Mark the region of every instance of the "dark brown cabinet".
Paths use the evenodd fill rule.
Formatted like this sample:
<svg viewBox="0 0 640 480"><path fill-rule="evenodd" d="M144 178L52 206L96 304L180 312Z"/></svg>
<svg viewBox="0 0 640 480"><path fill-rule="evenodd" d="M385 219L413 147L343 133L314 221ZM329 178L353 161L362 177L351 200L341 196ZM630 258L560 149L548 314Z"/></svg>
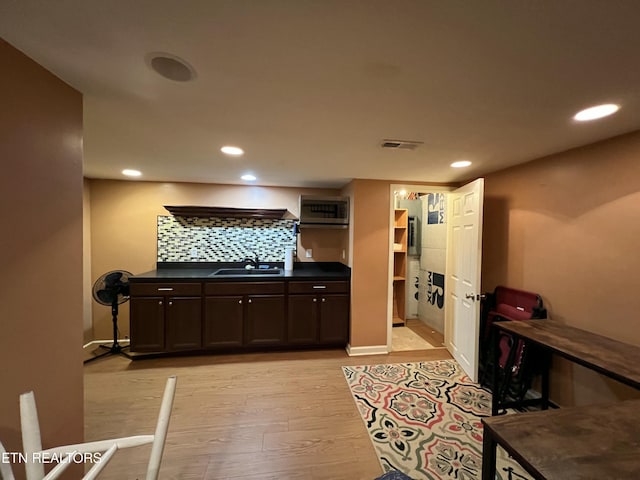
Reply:
<svg viewBox="0 0 640 480"><path fill-rule="evenodd" d="M276 346L284 344L286 336L284 282L210 282L205 284L204 344L204 348L229 348L245 346Z"/></svg>
<svg viewBox="0 0 640 480"><path fill-rule="evenodd" d="M318 343L318 322L319 310L317 304L318 299L317 295L301 295L290 295L288 299L288 343L295 345L313 345Z"/></svg>
<svg viewBox="0 0 640 480"><path fill-rule="evenodd" d="M165 283L159 282L130 282L131 352L147 352L214 351L269 348L273 347L344 346L348 343L350 298L349 281L341 280L322 281L302 280L255 280L249 281L198 281Z"/></svg>
<svg viewBox="0 0 640 480"><path fill-rule="evenodd" d="M291 281L289 285L288 308L288 334L287 343L294 345L344 345L348 342L349 326L349 283L345 281L329 281L325 282L307 281Z"/></svg>
<svg viewBox="0 0 640 480"><path fill-rule="evenodd" d="M244 332L243 321L244 314L243 295L235 296L209 296L205 298L205 309L203 331L203 346L206 348L226 348L241 347L243 344L243 336Z"/></svg>
<svg viewBox="0 0 640 480"><path fill-rule="evenodd" d="M348 341L349 331L349 316L350 302L348 294L327 294L321 296L319 304L320 313L319 316L319 343L322 345L346 345Z"/></svg>
<svg viewBox="0 0 640 480"><path fill-rule="evenodd" d="M201 314L202 310L202 301L201 297L168 297L165 309L166 350L171 352L175 351L194 350L201 348L202 342L201 326L202 324Z"/></svg>
<svg viewBox="0 0 640 480"><path fill-rule="evenodd" d="M133 352L160 352L165 350L164 300L164 297L138 297L132 296L130 300L130 350Z"/></svg>
<svg viewBox="0 0 640 480"><path fill-rule="evenodd" d="M201 348L202 342L201 326L202 322L202 308L201 285L197 283L174 283L170 284L152 283L132 283L130 287L131 300L130 313L131 352L172 352L186 350L195 350Z"/></svg>
<svg viewBox="0 0 640 480"><path fill-rule="evenodd" d="M247 297L247 303L245 320L246 334L245 339L248 346L273 346L284 345L286 336L285 298L283 293L280 295L251 295Z"/></svg>

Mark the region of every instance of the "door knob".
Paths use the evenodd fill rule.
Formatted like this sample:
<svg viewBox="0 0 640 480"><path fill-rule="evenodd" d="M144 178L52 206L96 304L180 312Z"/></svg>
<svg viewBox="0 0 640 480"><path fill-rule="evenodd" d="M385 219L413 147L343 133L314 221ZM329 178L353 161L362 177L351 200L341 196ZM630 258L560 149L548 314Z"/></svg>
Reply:
<svg viewBox="0 0 640 480"><path fill-rule="evenodd" d="M487 299L486 298L486 294L479 294L475 295L471 294L466 294L465 297L466 299L477 300L479 301Z"/></svg>

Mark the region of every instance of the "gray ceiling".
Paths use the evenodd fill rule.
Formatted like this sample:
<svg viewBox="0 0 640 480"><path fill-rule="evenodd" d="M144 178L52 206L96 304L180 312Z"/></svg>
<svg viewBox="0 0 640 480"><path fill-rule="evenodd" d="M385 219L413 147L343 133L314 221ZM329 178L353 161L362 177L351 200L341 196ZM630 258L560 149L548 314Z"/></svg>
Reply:
<svg viewBox="0 0 640 480"><path fill-rule="evenodd" d="M632 0L223 0L0 0L0 36L84 94L85 175L94 178L121 178L122 168L142 169L145 180L239 183L242 172L253 171L262 185L339 186L354 178L433 182L458 181L640 128L640 26L640 1ZM186 59L198 75L192 82L175 82L161 77L144 62L151 52L166 52ZM621 104L621 110L613 117L589 123L576 123L571 117L580 108L607 101ZM387 151L378 146L384 138L425 142L416 151ZM224 144L240 145L247 153L241 158L227 157L218 150ZM464 158L474 162L466 171L449 168L450 162Z"/></svg>

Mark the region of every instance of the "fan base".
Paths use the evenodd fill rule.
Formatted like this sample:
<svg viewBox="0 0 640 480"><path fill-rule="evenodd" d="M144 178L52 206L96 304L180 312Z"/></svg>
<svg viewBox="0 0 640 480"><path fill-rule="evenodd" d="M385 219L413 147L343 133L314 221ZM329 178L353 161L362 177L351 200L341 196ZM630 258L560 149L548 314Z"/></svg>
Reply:
<svg viewBox="0 0 640 480"><path fill-rule="evenodd" d="M99 345L99 348L107 351L101 353L90 358L84 361L84 363L88 363L100 358L104 357L109 355L118 354L122 355L131 360L133 357L123 350L129 348L128 344L127 346L122 346L116 342L111 345Z"/></svg>

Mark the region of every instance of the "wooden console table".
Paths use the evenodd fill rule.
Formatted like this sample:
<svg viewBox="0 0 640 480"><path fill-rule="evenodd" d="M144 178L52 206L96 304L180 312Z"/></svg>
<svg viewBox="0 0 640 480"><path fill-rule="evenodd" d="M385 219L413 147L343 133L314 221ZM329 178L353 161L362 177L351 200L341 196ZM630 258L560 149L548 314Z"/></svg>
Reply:
<svg viewBox="0 0 640 480"><path fill-rule="evenodd" d="M551 353L558 355L627 385L640 389L640 347L634 346L583 330L562 324L556 321L535 319L535 320L494 322L493 328L507 332L514 336L522 339L530 344L534 344ZM549 390L549 365L546 361L546 367L542 372L542 409L548 408ZM492 415L497 415L500 408L499 399L494 394L492 405ZM497 356L494 360L494 368L498 365ZM495 346L495 354L499 355L499 349ZM498 380L494 373L494 386Z"/></svg>
<svg viewBox="0 0 640 480"><path fill-rule="evenodd" d="M495 417L501 406L495 395L491 406L494 417L484 419L483 480L494 480L496 444L500 444L536 479L570 479L640 478L640 400L601 405L501 416ZM640 389L640 347L634 346L550 320L498 321L492 327L536 345L546 351L558 355L627 385ZM545 366L542 372L542 409L547 410L549 399L549 362L544 362ZM496 369L498 361L497 356L493 361ZM498 376L494 371L494 387ZM500 355L497 347L494 354Z"/></svg>
<svg viewBox="0 0 640 480"><path fill-rule="evenodd" d="M496 444L501 445L535 480L614 479L627 480L640 478L640 399L604 405L598 405L505 415L484 419L482 480L494 480L496 471Z"/></svg>

